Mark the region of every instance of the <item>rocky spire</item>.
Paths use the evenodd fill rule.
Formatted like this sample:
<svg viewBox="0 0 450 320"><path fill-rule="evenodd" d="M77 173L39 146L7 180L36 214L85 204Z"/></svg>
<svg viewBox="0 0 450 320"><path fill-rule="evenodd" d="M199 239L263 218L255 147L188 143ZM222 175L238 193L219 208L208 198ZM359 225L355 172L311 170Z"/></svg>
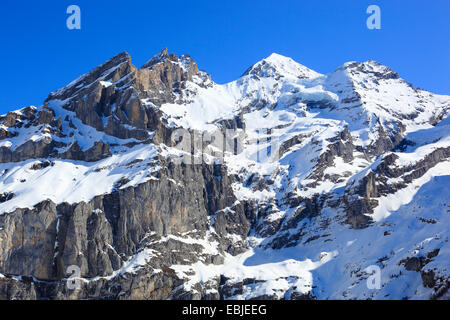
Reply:
<svg viewBox="0 0 450 320"><path fill-rule="evenodd" d="M127 74L136 70L136 69L132 64L130 55L126 52L122 52L98 66L91 71L81 76L70 83L66 86L50 94L46 101L55 99L64 100L73 96L88 88L92 84L97 81L117 81L124 77Z"/></svg>
<svg viewBox="0 0 450 320"><path fill-rule="evenodd" d="M207 79L206 74L198 69L196 62L189 55L184 55L179 57L172 53L168 54L168 49L165 48L154 56L139 69L139 80L138 84L139 90L144 98L150 99L156 106L166 102L174 102L175 97L173 93L180 94L185 87L185 81L195 81L194 76L199 76L198 79ZM198 84L202 86L201 80Z"/></svg>
<svg viewBox="0 0 450 320"><path fill-rule="evenodd" d="M163 62L168 59L172 61L176 61L178 60L175 54L169 54L167 47L160 51L160 52L152 57L148 62L144 64L141 68L142 69L148 68L149 70L153 66L159 63Z"/></svg>

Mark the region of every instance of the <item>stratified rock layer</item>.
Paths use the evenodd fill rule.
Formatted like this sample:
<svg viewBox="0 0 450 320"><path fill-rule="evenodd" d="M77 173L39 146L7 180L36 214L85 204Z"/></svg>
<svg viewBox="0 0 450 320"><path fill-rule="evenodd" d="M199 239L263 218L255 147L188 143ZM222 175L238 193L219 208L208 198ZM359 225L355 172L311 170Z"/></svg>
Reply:
<svg viewBox="0 0 450 320"><path fill-rule="evenodd" d="M50 94L41 107L29 107L0 116L0 299L396 299L405 298L448 299L448 205L445 191L450 173L450 143L448 117L450 99L413 88L392 69L373 61L348 63L324 76L276 53L249 68L237 81L217 86L189 55L177 56L164 49L140 68L134 66L128 53L121 53L65 87ZM370 291L365 284L368 266L381 268L383 285L378 291ZM407 283L403 291L394 289Z"/></svg>

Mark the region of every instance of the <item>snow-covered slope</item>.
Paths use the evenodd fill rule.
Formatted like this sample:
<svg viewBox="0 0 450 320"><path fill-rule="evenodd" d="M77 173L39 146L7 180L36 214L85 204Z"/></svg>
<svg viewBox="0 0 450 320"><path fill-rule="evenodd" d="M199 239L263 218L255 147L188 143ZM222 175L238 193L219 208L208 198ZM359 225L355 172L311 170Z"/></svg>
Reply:
<svg viewBox="0 0 450 320"><path fill-rule="evenodd" d="M273 54L252 66L237 80L223 85L217 84L187 55L177 57L164 49L139 69L132 65L130 55L122 53L50 95L42 106L25 108L0 117L0 297L45 298L123 298L178 299L183 298L264 299L401 299L448 298L449 270L449 209L450 143L449 118L450 98L414 88L391 69L373 61L347 63L327 75L320 74L286 57ZM66 268L71 265L81 267L82 288L78 291L66 291ZM19 276L31 276L36 284L32 295L22 291L23 279ZM379 270L380 286L374 289L367 284L373 270ZM195 148L194 163L179 163L181 154L186 161ZM16 246L15 237L21 235L22 249ZM223 141L231 131L232 140ZM176 137L184 133L182 142Z"/></svg>

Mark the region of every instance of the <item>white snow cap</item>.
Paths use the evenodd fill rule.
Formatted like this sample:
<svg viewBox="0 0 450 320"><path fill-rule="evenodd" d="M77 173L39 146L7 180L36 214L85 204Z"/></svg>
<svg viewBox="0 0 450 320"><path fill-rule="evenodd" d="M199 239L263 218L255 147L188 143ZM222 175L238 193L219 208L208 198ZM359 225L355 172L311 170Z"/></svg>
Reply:
<svg viewBox="0 0 450 320"><path fill-rule="evenodd" d="M291 58L275 53L273 53L266 58L260 61L247 70L244 75L253 74L263 77L271 77L276 75L286 77L291 77L303 79L304 78L310 79L315 78L323 75L310 69L305 66L298 63Z"/></svg>

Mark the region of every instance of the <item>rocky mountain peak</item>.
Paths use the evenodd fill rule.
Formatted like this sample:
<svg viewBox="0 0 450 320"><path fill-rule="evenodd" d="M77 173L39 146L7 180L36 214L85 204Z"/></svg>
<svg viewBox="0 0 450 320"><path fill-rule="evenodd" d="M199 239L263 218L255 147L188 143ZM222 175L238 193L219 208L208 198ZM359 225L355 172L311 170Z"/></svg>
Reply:
<svg viewBox="0 0 450 320"><path fill-rule="evenodd" d="M350 62L328 75L321 75L289 58L273 54L252 66L243 77L226 84L214 84L189 55L176 56L164 49L138 70L127 53L121 53L51 95L42 106L25 108L0 116L0 299L304 299L431 298L448 297L449 280L448 195L450 176L449 97L412 89L390 69L374 61ZM383 271L383 286L378 290L366 290L367 266L379 266ZM66 269L75 265L80 268L81 286L79 290L68 290ZM173 138L180 128L183 133L181 150ZM231 136L234 149L227 146Z"/></svg>
<svg viewBox="0 0 450 320"><path fill-rule="evenodd" d="M127 74L134 71L136 69L131 62L131 56L126 52L122 52L98 66L91 71L79 77L64 87L50 94L46 101L55 99L64 100L76 95L81 92L83 92L96 82L101 81L105 81L116 82L123 78Z"/></svg>
<svg viewBox="0 0 450 320"><path fill-rule="evenodd" d="M184 92L188 82L192 82L202 87L208 86L210 82L209 76L205 72L200 71L195 61L188 55L184 55L178 56L172 53L169 54L166 48L154 56L139 69L138 75L137 88L140 92L141 97L148 99L154 104L158 106L164 103L178 101L178 103L184 101Z"/></svg>
<svg viewBox="0 0 450 320"><path fill-rule="evenodd" d="M242 76L252 75L264 78L273 77L277 78L284 77L288 77L301 79L316 78L322 75L296 62L291 58L275 53L273 53L266 58L258 62L248 69Z"/></svg>
<svg viewBox="0 0 450 320"><path fill-rule="evenodd" d="M342 70L347 72L352 78L371 77L375 79L387 80L388 79L399 79L398 73L386 66L376 61L372 60L368 60L364 62L358 62L354 61L346 63L336 70Z"/></svg>
<svg viewBox="0 0 450 320"><path fill-rule="evenodd" d="M163 49L139 69L132 64L130 55L125 52L119 54L82 76L73 81L62 89L50 94L44 105L53 111L61 107L67 111L74 112L76 119L87 125L107 134L122 139L136 139L140 141L149 139L149 130L154 129L154 120L156 116L148 107L150 105L159 106L165 103L183 103L187 82L192 81L203 87L209 79L205 73L199 70L194 60L188 54L179 57L174 54L169 54L167 49Z"/></svg>
<svg viewBox="0 0 450 320"><path fill-rule="evenodd" d="M178 65L185 72L189 72L193 71L191 75L199 72L197 65L190 55L185 54L180 56L178 56L173 53L168 54L168 50L166 47L154 56L140 68L141 70L148 69L152 70L153 69L158 69L157 66L162 63L165 69L166 70L170 64Z"/></svg>
<svg viewBox="0 0 450 320"><path fill-rule="evenodd" d="M165 48L159 52L159 53L155 55L147 62L141 67L141 69L145 69L146 68L150 69L155 65L159 63L163 62L167 59L172 59L170 60L175 61L177 60L177 58L173 53L171 54L168 53L168 49L166 48Z"/></svg>

